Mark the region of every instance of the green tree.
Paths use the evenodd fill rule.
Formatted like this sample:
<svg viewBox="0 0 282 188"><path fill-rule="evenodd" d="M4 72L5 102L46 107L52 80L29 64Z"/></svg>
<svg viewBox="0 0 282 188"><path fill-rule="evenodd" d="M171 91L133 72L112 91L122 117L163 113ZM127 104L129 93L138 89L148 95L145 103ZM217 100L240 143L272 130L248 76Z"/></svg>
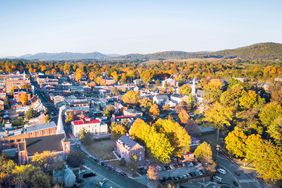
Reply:
<svg viewBox="0 0 282 188"><path fill-rule="evenodd" d="M93 137L93 135L89 132L84 129L80 130L82 131L79 131L78 137L81 142L86 145L87 145L91 144Z"/></svg>
<svg viewBox="0 0 282 188"><path fill-rule="evenodd" d="M72 151L67 157L67 163L70 167L75 168L76 168L80 167L83 163L83 157L81 153L76 151Z"/></svg>
<svg viewBox="0 0 282 188"><path fill-rule="evenodd" d="M41 188L51 188L51 184L50 177L42 172L40 171L38 172L33 175L32 176L30 182L31 180L31 185L32 187Z"/></svg>

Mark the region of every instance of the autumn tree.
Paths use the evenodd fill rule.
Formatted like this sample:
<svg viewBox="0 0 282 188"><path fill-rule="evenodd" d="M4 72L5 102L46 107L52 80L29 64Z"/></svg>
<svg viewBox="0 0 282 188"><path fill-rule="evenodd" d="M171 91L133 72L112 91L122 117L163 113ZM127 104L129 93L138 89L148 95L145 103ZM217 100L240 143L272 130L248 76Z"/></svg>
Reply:
<svg viewBox="0 0 282 188"><path fill-rule="evenodd" d="M179 94L182 95L189 95L191 92L191 86L188 84L186 84L180 87L179 88Z"/></svg>
<svg viewBox="0 0 282 188"><path fill-rule="evenodd" d="M122 96L122 100L124 103L131 104L137 104L139 100L140 96L138 91L129 91Z"/></svg>
<svg viewBox="0 0 282 188"><path fill-rule="evenodd" d="M89 80L94 81L94 80L96 76L95 72L91 71L92 72L89 72L88 76Z"/></svg>
<svg viewBox="0 0 282 188"><path fill-rule="evenodd" d="M212 123L216 128L223 129L226 127L224 126L229 126L231 125L230 121L231 123L233 113L231 108L230 107L226 107L217 102L213 104L212 107L211 107L205 111L205 116L204 120Z"/></svg>
<svg viewBox="0 0 282 188"><path fill-rule="evenodd" d="M204 96L204 100L209 104L215 103L214 102L219 100L220 96L223 91L223 89L222 91L224 85L223 82L219 79L213 79L208 82L208 83L204 85L204 89L203 87L205 93Z"/></svg>
<svg viewBox="0 0 282 188"><path fill-rule="evenodd" d="M181 123L186 124L187 124L190 118L190 117L185 109L181 109L178 114L179 119Z"/></svg>
<svg viewBox="0 0 282 188"><path fill-rule="evenodd" d="M147 172L147 176L149 180L151 180L155 181L159 179L159 171L156 165L149 165Z"/></svg>
<svg viewBox="0 0 282 188"><path fill-rule="evenodd" d="M83 70L79 68L77 68L74 74L75 80L78 81L82 78L83 74Z"/></svg>
<svg viewBox="0 0 282 188"><path fill-rule="evenodd" d="M160 111L158 105L156 104L154 104L150 107L149 112L152 116L156 117L160 115Z"/></svg>
<svg viewBox="0 0 282 188"><path fill-rule="evenodd" d="M22 105L26 105L28 101L28 94L25 92L21 92L19 95L19 99L22 104Z"/></svg>
<svg viewBox="0 0 282 188"><path fill-rule="evenodd" d="M140 75L140 77L144 83L147 83L145 84L149 83L154 75L154 72L151 70L145 70L147 71L143 71Z"/></svg>
<svg viewBox="0 0 282 188"><path fill-rule="evenodd" d="M111 130L112 136L114 139L118 139L119 138L126 133L126 129L123 125L119 124L113 122L111 126Z"/></svg>
<svg viewBox="0 0 282 188"><path fill-rule="evenodd" d="M50 166L53 162L53 159L55 155L53 152L48 151L44 151L41 153L35 153L34 156L33 156L31 161L33 165L39 167L44 168L42 169L46 171L49 170Z"/></svg>
<svg viewBox="0 0 282 188"><path fill-rule="evenodd" d="M184 153L189 152L190 150L191 137L190 136L185 129L176 122L172 120L166 119L158 119L153 125L157 132L163 133L168 137L170 142L174 149L174 154L178 156L180 156Z"/></svg>
<svg viewBox="0 0 282 188"><path fill-rule="evenodd" d="M259 113L259 116L260 120L265 127L267 127L277 118L282 114L282 109L281 105L276 102L272 102L267 104L263 107L262 107Z"/></svg>
<svg viewBox="0 0 282 188"><path fill-rule="evenodd" d="M147 98L143 98L139 100L139 103L141 107L149 109L147 108L149 108L153 105L153 101L151 99Z"/></svg>
<svg viewBox="0 0 282 188"><path fill-rule="evenodd" d="M201 143L201 144L197 146L196 150L194 152L195 156L199 159L198 160L204 163L211 163L209 164L213 163L213 155L211 147L211 145L206 142L205 142Z"/></svg>
<svg viewBox="0 0 282 188"><path fill-rule="evenodd" d="M280 115L280 116L273 120L271 123L267 128L267 132L275 141L278 145L281 145L282 143L282 115Z"/></svg>
<svg viewBox="0 0 282 188"><path fill-rule="evenodd" d="M257 95L255 91L250 90L248 91L244 91L243 90L242 95L239 99L240 107L243 109L247 109L260 105L264 103L264 100L258 95Z"/></svg>
<svg viewBox="0 0 282 188"><path fill-rule="evenodd" d="M237 85L234 85L229 89L221 94L220 99L220 103L224 105L224 106L233 107L235 111L236 110L239 108L239 104L240 104L239 100L242 95L243 87L239 84L235 84Z"/></svg>
<svg viewBox="0 0 282 188"><path fill-rule="evenodd" d="M169 140L166 136L166 135L162 133L158 133L154 128L150 126L142 120L140 119L136 119L132 125L129 132L130 136L134 137L134 138L139 140L145 144L148 150L152 157L153 157L161 162L165 163L169 163L170 162L170 158L172 154L174 149L171 145Z"/></svg>
<svg viewBox="0 0 282 188"><path fill-rule="evenodd" d="M116 82L118 82L119 78L119 76L117 72L115 71L111 73L111 75L115 81Z"/></svg>
<svg viewBox="0 0 282 188"><path fill-rule="evenodd" d="M2 184L4 188L5 187L8 187L12 182L11 183L12 176L12 172L16 165L14 162L14 161L6 159L2 154L0 157L0 160L0 188Z"/></svg>
<svg viewBox="0 0 282 188"><path fill-rule="evenodd" d="M229 132L229 133L225 139L226 149L237 157L245 157L246 147L245 142L247 138L247 137L243 131L243 130L240 129L236 127L235 128L232 132Z"/></svg>
<svg viewBox="0 0 282 188"><path fill-rule="evenodd" d="M74 120L74 115L72 111L68 112L67 113L67 117L66 115L65 123L68 124L72 121Z"/></svg>

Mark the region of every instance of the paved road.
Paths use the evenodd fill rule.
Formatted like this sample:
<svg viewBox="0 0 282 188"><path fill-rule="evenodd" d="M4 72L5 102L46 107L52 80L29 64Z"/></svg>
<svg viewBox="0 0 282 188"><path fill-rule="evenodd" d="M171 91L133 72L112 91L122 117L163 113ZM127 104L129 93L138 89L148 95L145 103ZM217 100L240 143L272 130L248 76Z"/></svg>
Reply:
<svg viewBox="0 0 282 188"><path fill-rule="evenodd" d="M79 151L83 154L84 158L84 165L91 169L92 170L96 173L102 176L103 176L110 181L117 185L116 187L129 188L146 188L146 186L135 181L125 176L122 176L113 171L108 169L103 166L102 166L95 161L90 157L83 152L80 148L76 147L73 147L70 149ZM114 186L113 188L115 188Z"/></svg>
<svg viewBox="0 0 282 188"><path fill-rule="evenodd" d="M239 185L239 187L244 188L260 188L264 187L264 186L260 184L252 172L250 170L249 172L241 168L235 163L228 158L222 155L218 155L218 161L219 165L224 167L229 173L231 173L236 180ZM242 171L240 175L241 176L236 176L235 172L239 170Z"/></svg>

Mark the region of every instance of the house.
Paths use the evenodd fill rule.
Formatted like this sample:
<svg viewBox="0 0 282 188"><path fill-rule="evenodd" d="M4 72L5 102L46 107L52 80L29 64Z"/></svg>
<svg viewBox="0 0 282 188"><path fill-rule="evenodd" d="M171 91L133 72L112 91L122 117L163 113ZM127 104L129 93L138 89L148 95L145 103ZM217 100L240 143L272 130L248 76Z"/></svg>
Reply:
<svg viewBox="0 0 282 188"><path fill-rule="evenodd" d="M55 134L57 135L41 136L42 137L27 138L22 142L18 144L18 153L19 163L21 164L25 164L29 162L31 160L35 153L41 153L45 151L49 151L55 154L55 158L60 158L60 160L64 160L66 156L70 151L70 142L65 140L65 134Z"/></svg>
<svg viewBox="0 0 282 188"><path fill-rule="evenodd" d="M178 87L178 82L172 78L169 78L162 81L162 86L163 88L170 87Z"/></svg>
<svg viewBox="0 0 282 188"><path fill-rule="evenodd" d="M124 116L132 116L136 117L144 115L143 114L143 113L134 109L125 109L123 112Z"/></svg>
<svg viewBox="0 0 282 188"><path fill-rule="evenodd" d="M139 144L131 139L131 138L125 135L122 135L116 142L116 152L123 158L127 161L129 161L133 159L139 162L141 162L145 160L145 151L144 147Z"/></svg>
<svg viewBox="0 0 282 188"><path fill-rule="evenodd" d="M120 116L116 116L114 114L111 120L111 121L119 123L127 122L131 123L135 120L135 116L131 115L127 115L127 116L124 115Z"/></svg>
<svg viewBox="0 0 282 188"><path fill-rule="evenodd" d="M71 128L72 132L75 137L78 137L79 132L84 129L85 130L91 133L96 134L104 134L108 133L108 125L100 121L102 120L98 119L95 119L87 117L84 117L79 120L75 120L71 122Z"/></svg>
<svg viewBox="0 0 282 188"><path fill-rule="evenodd" d="M169 97L166 95L155 95L153 98L153 102L156 104L160 105L164 105L168 103L169 101Z"/></svg>
<svg viewBox="0 0 282 188"><path fill-rule="evenodd" d="M172 102L177 104L184 100L185 98L186 97L182 97L182 96L178 94L173 94L175 95L171 95L171 97L170 97Z"/></svg>
<svg viewBox="0 0 282 188"><path fill-rule="evenodd" d="M52 86L56 87L54 86L58 85L58 78L57 78L53 75L47 75L42 74L38 75L38 76L36 80L38 84L40 87L41 89L44 86Z"/></svg>

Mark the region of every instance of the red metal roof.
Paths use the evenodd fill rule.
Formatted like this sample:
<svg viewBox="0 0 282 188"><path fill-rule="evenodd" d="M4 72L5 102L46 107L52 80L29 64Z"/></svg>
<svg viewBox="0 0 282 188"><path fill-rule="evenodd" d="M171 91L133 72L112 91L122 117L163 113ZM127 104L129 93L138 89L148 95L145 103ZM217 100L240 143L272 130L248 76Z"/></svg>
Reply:
<svg viewBox="0 0 282 188"><path fill-rule="evenodd" d="M85 120L82 119L73 121L73 124L76 125L91 124L95 124L100 123L100 120L96 119L93 119L85 118Z"/></svg>
<svg viewBox="0 0 282 188"><path fill-rule="evenodd" d="M123 116L116 116L115 119L119 119L128 118L134 118L136 116L130 115L125 116L121 115Z"/></svg>

